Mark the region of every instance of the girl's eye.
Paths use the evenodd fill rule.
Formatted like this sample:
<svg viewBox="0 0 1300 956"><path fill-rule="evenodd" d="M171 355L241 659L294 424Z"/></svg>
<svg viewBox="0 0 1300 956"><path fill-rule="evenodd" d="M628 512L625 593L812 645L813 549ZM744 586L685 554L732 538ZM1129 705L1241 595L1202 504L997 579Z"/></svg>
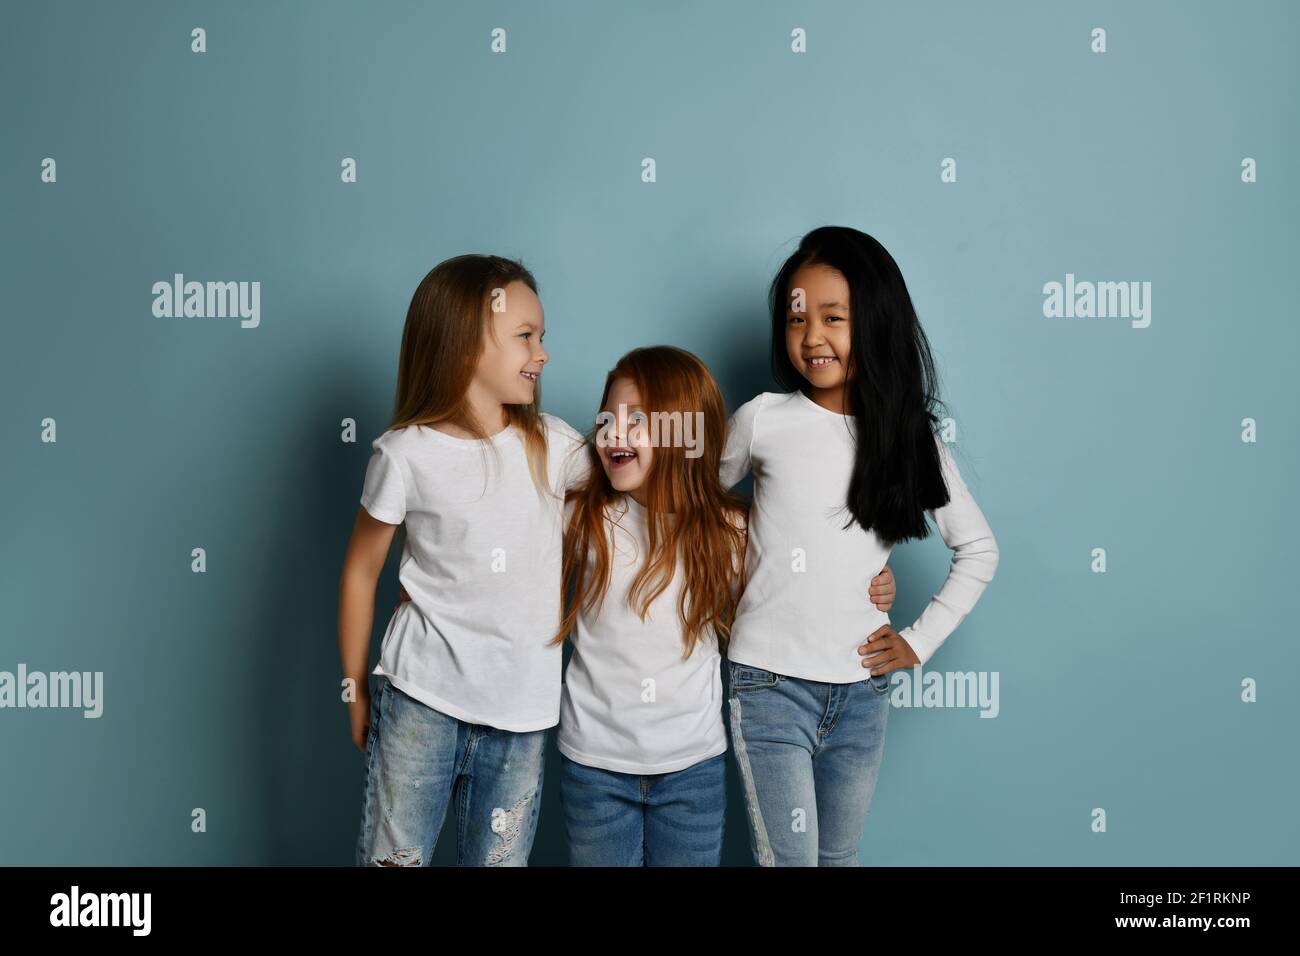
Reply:
<svg viewBox="0 0 1300 956"><path fill-rule="evenodd" d="M646 415L642 412L636 411L629 414L629 424L640 424L646 422Z"/></svg>
<svg viewBox="0 0 1300 956"><path fill-rule="evenodd" d="M793 316L793 315L788 318L788 324L793 324L802 320L802 316Z"/></svg>
<svg viewBox="0 0 1300 956"><path fill-rule="evenodd" d="M524 332L526 333L521 333L520 337L522 337L526 339L530 337L531 333L529 332Z"/></svg>

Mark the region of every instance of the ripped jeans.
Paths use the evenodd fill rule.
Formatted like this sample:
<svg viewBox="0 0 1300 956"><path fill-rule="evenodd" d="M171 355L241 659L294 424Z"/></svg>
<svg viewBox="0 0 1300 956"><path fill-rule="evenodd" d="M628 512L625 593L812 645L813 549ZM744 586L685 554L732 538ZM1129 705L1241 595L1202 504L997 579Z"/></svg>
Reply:
<svg viewBox="0 0 1300 956"><path fill-rule="evenodd" d="M866 818L879 773L890 706L890 674L844 684L825 683L785 675L728 660L730 726L733 749L745 798L751 848L759 866L856 866Z"/></svg>
<svg viewBox="0 0 1300 956"><path fill-rule="evenodd" d="M518 733L460 721L409 697L383 677L372 697L362 824L356 850L358 866L429 865L450 802L454 800L457 822L457 866L526 866L536 829L542 784L546 730Z"/></svg>

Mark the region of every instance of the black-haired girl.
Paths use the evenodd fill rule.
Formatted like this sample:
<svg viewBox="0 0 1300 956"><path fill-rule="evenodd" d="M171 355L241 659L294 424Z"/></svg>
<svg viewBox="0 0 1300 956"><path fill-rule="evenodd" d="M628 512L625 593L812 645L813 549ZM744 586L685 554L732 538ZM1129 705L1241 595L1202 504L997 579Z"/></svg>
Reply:
<svg viewBox="0 0 1300 956"><path fill-rule="evenodd" d="M993 534L936 430L939 405L933 359L897 263L878 241L853 228L826 226L808 233L770 286L773 375L789 393L763 392L732 415L721 470L727 488L752 471L755 484L745 565L746 580L728 647L730 730L746 801L752 849L759 865L855 865L879 769L889 708L890 672L925 664L972 608L997 569L998 549ZM954 554L947 580L914 624L898 632L867 597L869 580L883 568L895 543L928 536L927 513Z"/></svg>

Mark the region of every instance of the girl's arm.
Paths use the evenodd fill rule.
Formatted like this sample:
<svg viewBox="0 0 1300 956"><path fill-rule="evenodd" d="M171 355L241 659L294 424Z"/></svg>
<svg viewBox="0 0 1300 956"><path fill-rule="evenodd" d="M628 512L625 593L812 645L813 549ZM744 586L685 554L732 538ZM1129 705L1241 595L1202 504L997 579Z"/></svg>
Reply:
<svg viewBox="0 0 1300 956"><path fill-rule="evenodd" d="M721 458L720 469L720 480L724 488L730 489L743 479L752 469L751 450L757 425L757 416L765 394L760 394L737 409L728 422L726 441Z"/></svg>
<svg viewBox="0 0 1300 956"><path fill-rule="evenodd" d="M364 752L369 730L370 699L368 681L368 666L371 632L373 624L376 587L397 525L380 521L370 515L364 508L359 508L345 557L340 582L339 617L339 644L344 677L354 680L355 699L348 702L352 740Z"/></svg>
<svg viewBox="0 0 1300 956"><path fill-rule="evenodd" d="M948 504L930 513L944 541L953 552L950 568L944 584L913 625L898 632L916 654L921 664L925 664L941 644L970 612L994 575L999 561L999 550L991 528L960 475L949 447L936 437L950 500Z"/></svg>
<svg viewBox="0 0 1300 956"><path fill-rule="evenodd" d="M550 441L549 454L559 455L558 480L557 493L561 496L586 483L591 473L591 464L586 445L586 438L564 420L547 413L542 413L548 422Z"/></svg>

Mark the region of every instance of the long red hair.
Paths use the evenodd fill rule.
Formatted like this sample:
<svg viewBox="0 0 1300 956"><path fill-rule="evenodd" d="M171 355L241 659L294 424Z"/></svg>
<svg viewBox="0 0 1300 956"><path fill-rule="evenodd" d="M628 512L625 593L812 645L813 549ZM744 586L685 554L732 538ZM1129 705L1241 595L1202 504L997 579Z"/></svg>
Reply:
<svg viewBox="0 0 1300 956"><path fill-rule="evenodd" d="M729 635L743 578L746 502L722 487L718 471L726 433L726 409L719 387L703 362L688 351L668 346L638 348L623 356L607 376L599 407L604 410L615 379L628 378L638 386L644 408L650 415L679 413L683 418L702 411L702 433L695 436L701 454L687 458L687 449L678 442L656 445L645 487L648 553L627 594L629 604L644 621L652 602L667 589L682 562L683 583L677 608L683 634L683 658L689 657L698 641L712 630L723 647ZM618 495L605 474L592 433L586 445L592 468L586 485L569 491L565 501L575 504L564 533L563 572L565 611L560 630L551 643L560 644L571 631L579 614L599 610L609 585L611 565L609 521L604 510Z"/></svg>

